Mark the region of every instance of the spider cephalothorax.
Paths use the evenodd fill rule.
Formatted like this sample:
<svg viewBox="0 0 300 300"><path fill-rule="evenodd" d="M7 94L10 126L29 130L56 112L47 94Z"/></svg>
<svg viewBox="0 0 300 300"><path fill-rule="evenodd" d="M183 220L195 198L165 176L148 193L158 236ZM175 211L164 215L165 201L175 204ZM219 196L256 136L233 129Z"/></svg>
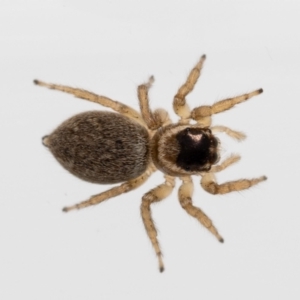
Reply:
<svg viewBox="0 0 300 300"><path fill-rule="evenodd" d="M214 174L223 170L240 159L236 154L224 159L219 165L219 140L215 136L218 132L222 132L237 140L241 140L245 138L244 134L224 126L211 126L211 116L229 109L235 105L261 93L262 88L250 93L220 101L210 106L200 106L190 110L185 98L193 89L199 77L205 57L204 54L190 73L186 81L179 89L173 100L173 108L180 120L176 123L172 124L168 116L168 112L162 109L152 111L149 106L148 91L154 80L152 75L148 82L138 87L138 95L141 113L126 105L103 96L99 96L84 90L53 84L49 84L36 80L35 84L72 94L77 97L91 101L112 109L117 113L107 112L88 112L77 115L64 122L51 134L45 137L43 141L57 159L68 171L85 180L104 184L109 183L123 183L82 202L62 209L66 212L75 209L79 209L92 205L98 204L108 199L130 191L142 185L150 176L157 169L164 173L165 182L148 192L142 197L141 214L145 228L158 258L160 271L164 270L162 255L157 237L157 232L151 214L151 204L163 200L171 193L175 185L175 178L179 177L181 184L178 194L180 204L187 213L194 217L204 226L222 243L223 239L211 221L201 209L193 205L192 200L193 186L191 175L201 176L201 185L204 190L212 194L222 194L246 189L266 179L265 175L252 179L243 179L217 184ZM190 125L191 119L197 124Z"/></svg>
<svg viewBox="0 0 300 300"><path fill-rule="evenodd" d="M151 155L155 166L166 174L173 176L198 175L202 172L210 170L211 166L217 162L219 158L218 151L218 140L212 134L210 128L204 128L198 125L185 125L178 124L174 125L168 125L157 130L156 133L152 139L150 148L151 150Z"/></svg>

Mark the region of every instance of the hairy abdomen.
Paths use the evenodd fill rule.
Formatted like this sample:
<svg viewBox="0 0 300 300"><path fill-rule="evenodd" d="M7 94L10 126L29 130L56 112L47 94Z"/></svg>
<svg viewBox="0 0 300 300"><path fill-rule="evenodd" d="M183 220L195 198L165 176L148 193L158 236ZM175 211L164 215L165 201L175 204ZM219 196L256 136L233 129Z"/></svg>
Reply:
<svg viewBox="0 0 300 300"><path fill-rule="evenodd" d="M76 176L87 181L104 184L114 183L126 181L137 177L145 171L149 162L149 136L146 129L134 121L122 115L110 112L94 111L79 114L69 119L63 123L50 135L45 137L43 141L63 167Z"/></svg>

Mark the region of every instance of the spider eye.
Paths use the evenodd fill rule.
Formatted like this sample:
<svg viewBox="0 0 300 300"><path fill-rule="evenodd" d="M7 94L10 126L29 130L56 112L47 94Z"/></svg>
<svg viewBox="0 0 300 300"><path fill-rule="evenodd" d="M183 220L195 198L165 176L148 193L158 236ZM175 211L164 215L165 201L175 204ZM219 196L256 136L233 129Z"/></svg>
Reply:
<svg viewBox="0 0 300 300"><path fill-rule="evenodd" d="M212 137L211 140L211 146L212 146L216 148L217 147L219 143L217 139L214 137Z"/></svg>
<svg viewBox="0 0 300 300"><path fill-rule="evenodd" d="M218 155L215 151L213 154L212 152L210 159L211 157L211 162L214 163L218 160Z"/></svg>

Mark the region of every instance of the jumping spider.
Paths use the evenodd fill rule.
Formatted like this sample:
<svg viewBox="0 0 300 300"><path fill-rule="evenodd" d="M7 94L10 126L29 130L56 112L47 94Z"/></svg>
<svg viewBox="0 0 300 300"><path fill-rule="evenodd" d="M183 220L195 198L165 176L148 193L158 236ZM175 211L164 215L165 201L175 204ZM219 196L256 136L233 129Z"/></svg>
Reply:
<svg viewBox="0 0 300 300"><path fill-rule="evenodd" d="M130 191L144 184L153 172L159 170L164 173L165 182L151 190L142 197L141 214L145 228L157 255L160 272L164 270L162 255L157 237L157 232L151 214L151 204L162 200L169 196L175 185L175 178L179 177L182 183L179 189L178 195L181 206L189 214L194 217L212 233L222 243L223 239L209 218L200 208L194 206L192 202L193 184L191 175L201 176L201 187L210 194L222 194L246 189L268 178L264 176L252 179L244 179L218 184L215 178L215 173L223 170L239 160L240 156L232 155L219 164L220 141L213 134L222 132L237 140L241 140L245 138L244 134L224 126L211 126L211 116L229 109L235 105L245 101L254 96L261 94L263 90L259 89L250 93L220 101L210 106L200 106L190 110L185 98L193 89L200 75L203 63L206 58L204 54L188 76L186 81L179 89L173 100L173 109L180 119L177 123L172 123L164 109L151 110L149 106L148 91L154 80L153 76L145 83L138 87L138 96L141 113L126 105L103 96L96 95L85 90L33 80L35 84L68 93L83 99L98 103L115 111L115 112L92 111L79 114L72 117L63 123L51 134L43 138L43 144L47 146L63 167L76 176L90 182L104 184L123 183L78 204L63 208L64 213L74 209L79 209L100 203L108 199ZM190 125L191 120L197 121Z"/></svg>

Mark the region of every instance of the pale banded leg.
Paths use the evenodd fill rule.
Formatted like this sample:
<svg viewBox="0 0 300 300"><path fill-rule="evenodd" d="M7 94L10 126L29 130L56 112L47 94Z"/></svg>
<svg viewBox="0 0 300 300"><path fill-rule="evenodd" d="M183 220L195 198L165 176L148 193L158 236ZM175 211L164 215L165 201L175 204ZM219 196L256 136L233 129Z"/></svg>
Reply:
<svg viewBox="0 0 300 300"><path fill-rule="evenodd" d="M175 112L181 119L183 121L190 118L190 109L187 103L185 98L193 89L200 75L204 60L205 60L206 56L204 54L200 59L198 63L196 65L191 71L187 78L185 83L180 87L177 93L174 98L173 103L173 108Z"/></svg>
<svg viewBox="0 0 300 300"><path fill-rule="evenodd" d="M210 128L212 131L212 133L216 133L221 132L225 133L232 138L238 141L242 141L243 140L247 137L246 136L244 133L230 129L230 128L223 126L214 126Z"/></svg>
<svg viewBox="0 0 300 300"><path fill-rule="evenodd" d="M166 111L162 109L158 109L153 112L151 110L149 104L148 91L154 81L154 77L152 75L147 82L138 86L138 97L142 116L147 126L150 130L155 130L162 126L163 125L170 122L168 115Z"/></svg>
<svg viewBox="0 0 300 300"><path fill-rule="evenodd" d="M209 193L214 194L224 194L235 191L239 191L247 189L254 185L255 185L267 179L267 177L266 176L262 176L258 178L250 179L244 179L228 182L221 184L216 183L216 181L215 177L213 173L205 173L207 174L203 174L201 181L201 185L203 189Z"/></svg>
<svg viewBox="0 0 300 300"><path fill-rule="evenodd" d="M231 156L225 159L222 163L211 167L210 173L214 173L222 171L231 165L239 161L242 158L238 155L231 155ZM205 176L205 172L204 175L202 176Z"/></svg>
<svg viewBox="0 0 300 300"><path fill-rule="evenodd" d="M100 104L101 105L110 108L119 113L135 120L144 126L145 126L145 122L143 121L142 117L139 112L128 106L117 101L115 101L104 96L97 95L91 92L82 89L74 88L68 86L46 83L38 80L34 80L34 84L41 86L46 87L50 89L57 90L71 94L78 98L79 98Z"/></svg>
<svg viewBox="0 0 300 300"><path fill-rule="evenodd" d="M182 207L187 213L194 217L205 227L221 242L224 242L223 238L220 236L217 230L210 219L200 208L196 207L192 204L193 184L193 183L190 176L186 176L188 177L183 177L179 178L182 180L182 185L180 186L178 196L179 194L179 200Z"/></svg>
<svg viewBox="0 0 300 300"><path fill-rule="evenodd" d="M216 114L222 112L231 108L235 105L243 102L253 97L262 93L263 91L261 88L250 93L244 94L236 97L230 98L216 102L216 103L210 106L201 106L193 109L191 113L191 118L195 120L199 123L204 125L205 126L210 126L211 122L211 121L210 117L214 114Z"/></svg>
<svg viewBox="0 0 300 300"><path fill-rule="evenodd" d="M143 174L136 178L128 181L118 186L112 188L108 190L97 195L93 196L88 200L82 202L68 207L63 208L63 211L66 212L76 209L81 209L90 206L98 204L113 197L115 197L123 193L126 193L138 187L144 183L156 169L155 168L155 167L151 165L148 168Z"/></svg>
<svg viewBox="0 0 300 300"><path fill-rule="evenodd" d="M161 201L162 200L169 196L173 189L175 184L175 178L170 176L165 175L165 183L161 184L144 195L142 199L141 210L141 214L146 231L149 237L158 258L160 272L164 272L164 267L162 259L162 254L157 237L157 231L154 224L151 214L151 209L150 207L152 203Z"/></svg>

